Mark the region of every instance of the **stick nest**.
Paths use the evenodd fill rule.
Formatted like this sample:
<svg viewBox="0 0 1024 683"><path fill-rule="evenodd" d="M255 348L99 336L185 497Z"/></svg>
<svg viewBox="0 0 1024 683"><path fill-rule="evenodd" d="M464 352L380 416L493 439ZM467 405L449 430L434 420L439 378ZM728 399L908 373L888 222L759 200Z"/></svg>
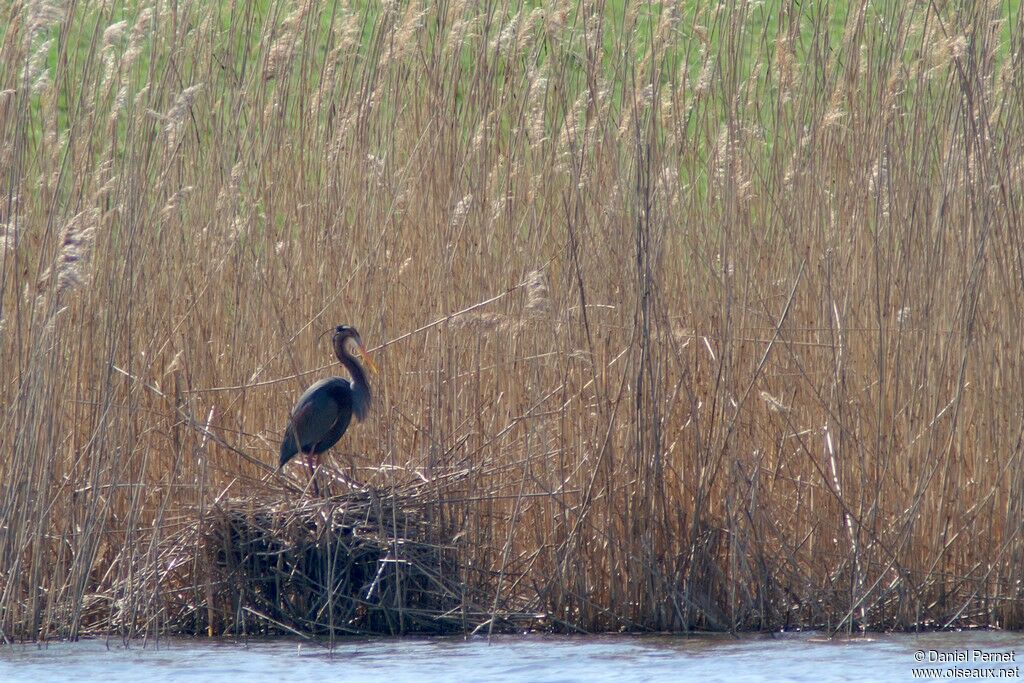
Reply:
<svg viewBox="0 0 1024 683"><path fill-rule="evenodd" d="M464 630L467 626L460 611L463 591L455 552L447 542L449 535L435 498L412 486L405 490L362 489L324 499L282 494L271 500L264 497L237 498L221 502L201 515L186 533L177 534L169 575L178 574L167 613L171 629L180 633L225 634L298 634L302 635L440 633Z"/></svg>

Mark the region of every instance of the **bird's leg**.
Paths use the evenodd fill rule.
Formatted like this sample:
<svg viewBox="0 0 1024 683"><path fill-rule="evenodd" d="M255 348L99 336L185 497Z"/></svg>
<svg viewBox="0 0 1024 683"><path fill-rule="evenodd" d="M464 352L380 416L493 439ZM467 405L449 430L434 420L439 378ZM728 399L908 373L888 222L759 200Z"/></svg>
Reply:
<svg viewBox="0 0 1024 683"><path fill-rule="evenodd" d="M307 467L309 469L314 497L319 497L320 495L318 484L316 477L316 470L314 463L315 456L311 453L306 453L305 456Z"/></svg>

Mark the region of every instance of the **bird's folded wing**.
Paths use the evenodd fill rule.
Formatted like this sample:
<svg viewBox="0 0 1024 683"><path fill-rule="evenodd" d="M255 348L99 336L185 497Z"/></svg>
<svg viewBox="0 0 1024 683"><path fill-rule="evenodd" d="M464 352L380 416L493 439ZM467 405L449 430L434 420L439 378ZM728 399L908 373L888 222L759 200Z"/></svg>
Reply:
<svg viewBox="0 0 1024 683"><path fill-rule="evenodd" d="M314 396L292 415L290 427L295 435L300 451L306 451L320 442L330 431L340 417L339 405L329 396Z"/></svg>

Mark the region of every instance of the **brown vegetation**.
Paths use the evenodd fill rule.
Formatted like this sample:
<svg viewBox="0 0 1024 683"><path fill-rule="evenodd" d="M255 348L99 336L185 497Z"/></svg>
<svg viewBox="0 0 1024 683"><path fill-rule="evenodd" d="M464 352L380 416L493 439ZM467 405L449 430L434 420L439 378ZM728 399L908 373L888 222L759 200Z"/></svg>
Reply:
<svg viewBox="0 0 1024 683"><path fill-rule="evenodd" d="M336 468L385 496L413 487L437 524L423 541L452 559L460 608L500 628L516 615L538 614L536 625L571 630L1021 626L1024 566L1022 432L1024 289L1021 16L1004 2L784 3L604 4L375 3L360 9L313 1L80 3L33 0L0 8L0 399L0 636L7 639L174 630L186 608L214 610L184 630L235 625L224 597L201 595L183 608L180 589L223 580L215 562L196 562L188 581L167 550L192 533L198 559L202 534L227 520L275 530L331 504L301 498L302 468L271 471L288 409L305 385L338 369L317 334L339 322L357 325L381 364L371 419L349 431L332 455ZM395 545L397 527L381 524L379 551Z"/></svg>
<svg viewBox="0 0 1024 683"><path fill-rule="evenodd" d="M265 496L219 502L209 514L164 540L160 560L152 566L161 574L152 578L162 586L159 602L151 612L161 623L159 629L181 634L236 634L275 633L308 635L440 633L463 631L488 623L488 613L480 608L470 610L474 597L464 590L468 583L448 542L453 534L449 524L437 516L436 489L421 483L394 491L377 491L357 486L355 491L329 498L297 497L293 493L269 499Z"/></svg>

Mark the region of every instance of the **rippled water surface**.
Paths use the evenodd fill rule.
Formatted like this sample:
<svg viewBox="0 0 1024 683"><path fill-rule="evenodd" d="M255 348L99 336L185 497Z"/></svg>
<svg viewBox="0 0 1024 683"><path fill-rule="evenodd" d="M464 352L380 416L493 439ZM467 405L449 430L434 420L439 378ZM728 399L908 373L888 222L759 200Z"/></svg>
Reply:
<svg viewBox="0 0 1024 683"><path fill-rule="evenodd" d="M308 643L284 640L239 642L165 639L158 644L135 642L126 647L120 640L0 646L0 681L92 680L111 681L322 681L370 679L385 681L457 680L470 681L726 681L877 681L928 680L927 672L913 672L920 667L938 668L932 674L944 679L989 676L994 673L961 673L968 670L1000 670L1000 680L1019 680L1017 654L1024 658L1024 633L964 632L920 635L882 635L830 639L820 634L791 634L734 638L726 636L601 636L579 637L528 636L487 639L414 639L340 640L332 650ZM1009 662L982 661L1009 657Z"/></svg>

